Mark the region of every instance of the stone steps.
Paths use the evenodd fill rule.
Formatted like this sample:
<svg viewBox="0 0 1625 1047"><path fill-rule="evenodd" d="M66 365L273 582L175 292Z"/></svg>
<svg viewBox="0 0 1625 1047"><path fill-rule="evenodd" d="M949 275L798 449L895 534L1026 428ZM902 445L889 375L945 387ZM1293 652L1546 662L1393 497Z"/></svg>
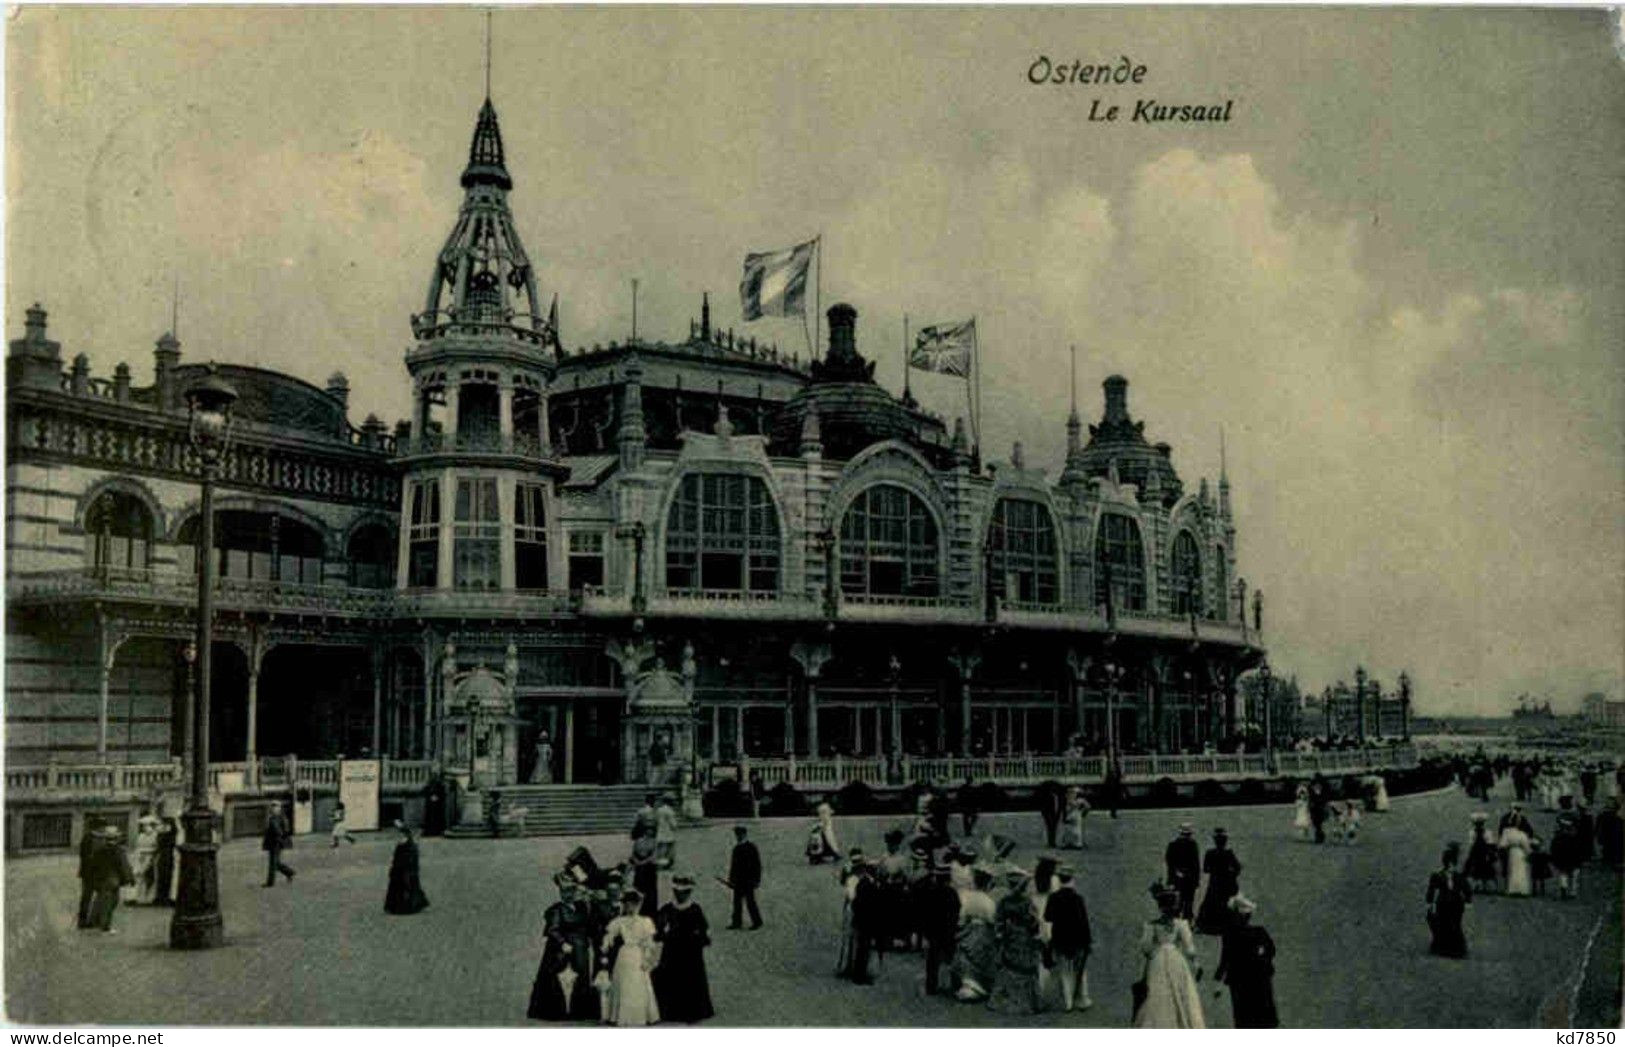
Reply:
<svg viewBox="0 0 1625 1047"><path fill-rule="evenodd" d="M522 828L514 827L527 836L586 835L613 833L628 834L649 790L644 786L558 786L519 790L503 790L504 813L523 810Z"/></svg>

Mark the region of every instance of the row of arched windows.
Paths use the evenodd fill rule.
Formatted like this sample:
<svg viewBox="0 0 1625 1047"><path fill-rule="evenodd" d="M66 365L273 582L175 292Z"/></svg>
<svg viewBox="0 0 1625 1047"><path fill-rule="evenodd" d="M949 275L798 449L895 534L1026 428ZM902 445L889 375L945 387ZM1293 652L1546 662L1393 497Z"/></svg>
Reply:
<svg viewBox="0 0 1625 1047"><path fill-rule="evenodd" d="M315 528L291 516L265 511L225 509L216 511L214 542L218 557L216 565L220 577L321 584L327 543ZM140 499L123 491L107 491L98 496L86 513L87 561L92 567L142 570L151 565L155 526L152 514ZM388 588L394 581L395 545L388 528L377 523L360 526L349 537L346 550L348 584L360 587ZM182 572L195 572L200 520L195 517L184 522L177 535L177 556Z"/></svg>

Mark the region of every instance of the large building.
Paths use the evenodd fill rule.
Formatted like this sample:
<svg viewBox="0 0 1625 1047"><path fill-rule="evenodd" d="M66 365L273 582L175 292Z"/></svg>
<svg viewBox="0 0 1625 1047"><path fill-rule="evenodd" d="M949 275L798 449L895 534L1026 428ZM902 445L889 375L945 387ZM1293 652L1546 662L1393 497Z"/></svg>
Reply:
<svg viewBox="0 0 1625 1047"><path fill-rule="evenodd" d="M684 760L940 753L1053 753L1070 747L1179 752L1222 743L1237 729L1236 679L1263 657L1256 595L1249 620L1226 478L1188 490L1165 444L1151 444L1130 412L1126 379L1106 378L1103 417L1085 432L1075 409L1066 423L1067 456L1054 480L1013 451L1007 461L982 461L962 430L881 389L861 351L856 309L832 306L823 358L806 362L712 325L706 303L683 340L563 349L509 208L510 179L495 111L488 100L478 117L453 228L435 260L405 362L412 416L393 429L373 418L352 426L342 375L319 387L291 375L227 364L216 371L241 394L216 506L218 583L210 757L258 768L263 758L377 755L489 767L506 780L529 778L538 733L550 732L560 778L577 783L640 780L666 708ZM154 765L181 755L195 621L199 480L183 395L207 371L168 334L156 342L154 385L133 387L127 365L95 378L83 352L68 363L36 305L8 357L6 752L8 765Z"/></svg>

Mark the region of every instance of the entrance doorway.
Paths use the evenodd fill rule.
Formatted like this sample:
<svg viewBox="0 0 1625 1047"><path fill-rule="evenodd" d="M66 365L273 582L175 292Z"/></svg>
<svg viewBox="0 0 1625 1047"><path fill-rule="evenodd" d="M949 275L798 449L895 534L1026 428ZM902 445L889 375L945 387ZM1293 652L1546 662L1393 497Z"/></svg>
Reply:
<svg viewBox="0 0 1625 1047"><path fill-rule="evenodd" d="M516 694L516 711L521 719L519 773L521 782L531 783L538 758L537 741L545 729L551 744L552 784L618 784L621 777L621 714L624 696L617 692L611 694Z"/></svg>

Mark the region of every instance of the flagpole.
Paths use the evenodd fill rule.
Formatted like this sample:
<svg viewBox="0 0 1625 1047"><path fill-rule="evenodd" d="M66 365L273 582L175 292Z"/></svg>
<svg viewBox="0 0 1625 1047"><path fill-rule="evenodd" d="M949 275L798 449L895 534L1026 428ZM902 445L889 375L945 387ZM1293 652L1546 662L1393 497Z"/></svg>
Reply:
<svg viewBox="0 0 1625 1047"><path fill-rule="evenodd" d="M905 312L903 320L903 358L905 382L904 398L906 403L910 396L910 369L909 346L909 325L908 316Z"/></svg>

